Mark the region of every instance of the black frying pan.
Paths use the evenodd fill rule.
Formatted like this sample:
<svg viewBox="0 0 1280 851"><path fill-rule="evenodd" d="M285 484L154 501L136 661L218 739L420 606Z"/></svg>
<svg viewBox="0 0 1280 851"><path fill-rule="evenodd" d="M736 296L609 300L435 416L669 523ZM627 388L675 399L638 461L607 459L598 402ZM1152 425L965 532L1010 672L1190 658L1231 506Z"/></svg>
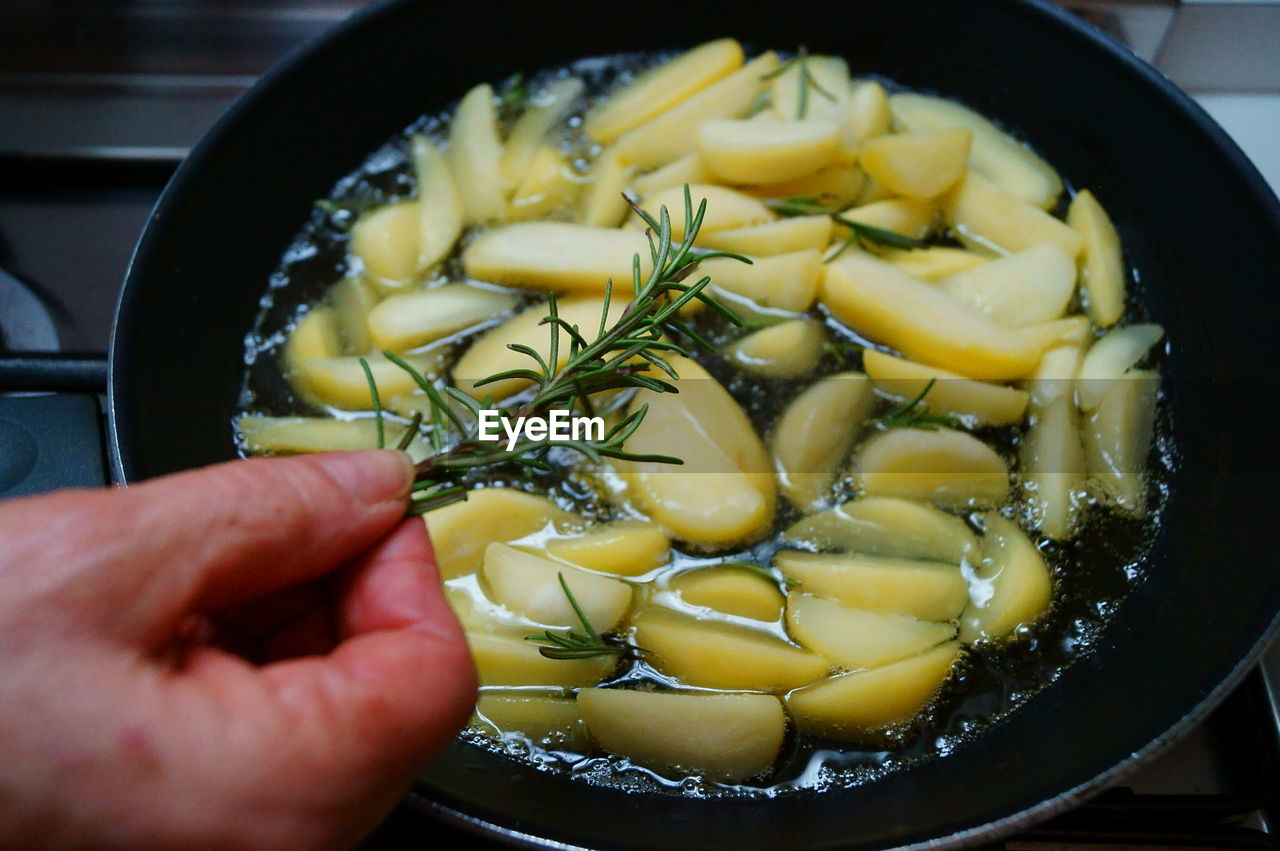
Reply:
<svg viewBox="0 0 1280 851"><path fill-rule="evenodd" d="M990 838L1069 807L1193 724L1237 681L1272 631L1280 604L1280 565L1273 546L1276 317L1280 316L1280 206L1242 154L1195 105L1151 69L1051 6L1008 0L781 2L695 5L654 1L617 6L547 2L515 4L390 2L378 5L285 62L242 99L185 162L168 187L138 247L120 303L110 366L111 427L117 477L127 482L234 457L231 424L243 367L243 342L270 274L317 197L414 118L456 100L470 85L595 54L683 47L726 34L756 45L795 46L846 56L855 72L872 72L961 99L1028 139L1075 184L1095 188L1116 220L1152 318L1166 326L1173 350L1163 370L1181 465L1145 581L1123 605L1097 649L995 729L948 755L859 788L762 800L696 800L672 796L626 795L539 772L457 743L428 770L414 806L519 840L627 848L876 846Z"/></svg>

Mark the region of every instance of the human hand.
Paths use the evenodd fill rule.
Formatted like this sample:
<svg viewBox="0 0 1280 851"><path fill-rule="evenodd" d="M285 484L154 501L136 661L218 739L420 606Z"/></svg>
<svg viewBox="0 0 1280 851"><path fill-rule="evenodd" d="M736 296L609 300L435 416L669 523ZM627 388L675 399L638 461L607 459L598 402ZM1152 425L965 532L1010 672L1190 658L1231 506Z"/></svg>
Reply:
<svg viewBox="0 0 1280 851"><path fill-rule="evenodd" d="M411 472L403 453L370 451L234 462L110 492L74 491L0 504L0 842L21 846L305 848L352 845L390 809L420 767L464 724L474 702L475 678L464 637L442 594L423 522L403 519Z"/></svg>

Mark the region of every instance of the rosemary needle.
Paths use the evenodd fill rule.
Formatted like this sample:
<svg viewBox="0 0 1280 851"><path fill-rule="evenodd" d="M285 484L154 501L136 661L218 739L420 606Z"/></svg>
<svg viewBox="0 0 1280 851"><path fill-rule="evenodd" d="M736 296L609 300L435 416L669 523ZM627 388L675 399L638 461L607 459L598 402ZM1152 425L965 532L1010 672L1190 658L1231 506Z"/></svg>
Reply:
<svg viewBox="0 0 1280 851"><path fill-rule="evenodd" d="M366 359L362 357L358 359L365 375L374 410L377 432L377 449L385 448L385 428L381 404L377 386L370 367Z"/></svg>
<svg viewBox="0 0 1280 851"><path fill-rule="evenodd" d="M877 420L882 425L893 428L912 428L931 431L936 431L942 426L957 427L961 424L958 419L952 416L930 414L928 405L924 399L936 382L937 378L932 378L916 396L904 405Z"/></svg>
<svg viewBox="0 0 1280 851"><path fill-rule="evenodd" d="M797 118L801 120L805 119L808 109L810 88L814 90L831 102L835 102L835 96L818 82L809 69L808 60L809 56L806 47L801 46L793 57L785 61L776 69L762 76L762 80L770 80L778 77L785 73L793 67L798 68L798 93Z"/></svg>
<svg viewBox="0 0 1280 851"><path fill-rule="evenodd" d="M927 247L925 242L851 219L840 212L833 210L821 202L834 199L832 195L805 195L770 199L765 201L766 206L784 217L808 215L829 215L831 219L849 230L848 236L836 250L824 258L824 262L830 262L842 254L856 242L864 248L870 243L888 247L909 250Z"/></svg>
<svg viewBox="0 0 1280 851"><path fill-rule="evenodd" d="M618 656L628 652L628 647L618 644L610 644L603 639L589 621L569 587L562 571L558 576L559 582L564 593L583 629L583 634L568 629L563 635L546 631L540 635L525 636L525 640L541 645L539 649L540 654L547 658L559 660L574 660L592 658L603 655L610 656Z"/></svg>

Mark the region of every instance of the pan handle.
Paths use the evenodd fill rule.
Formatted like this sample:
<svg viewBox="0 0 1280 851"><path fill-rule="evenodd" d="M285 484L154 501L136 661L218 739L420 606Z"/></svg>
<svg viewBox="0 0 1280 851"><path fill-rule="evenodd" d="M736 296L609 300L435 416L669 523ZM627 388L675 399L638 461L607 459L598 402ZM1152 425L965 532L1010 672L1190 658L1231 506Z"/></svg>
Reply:
<svg viewBox="0 0 1280 851"><path fill-rule="evenodd" d="M105 393L107 388L108 363L105 357L71 353L25 353L0 358L0 392L36 392L43 391L73 393Z"/></svg>

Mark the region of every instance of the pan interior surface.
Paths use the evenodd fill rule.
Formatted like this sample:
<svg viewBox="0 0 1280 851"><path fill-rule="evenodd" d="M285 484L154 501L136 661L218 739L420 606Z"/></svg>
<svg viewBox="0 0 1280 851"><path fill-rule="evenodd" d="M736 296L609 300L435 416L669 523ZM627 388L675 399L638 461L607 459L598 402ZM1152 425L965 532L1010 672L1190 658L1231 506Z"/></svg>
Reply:
<svg viewBox="0 0 1280 851"><path fill-rule="evenodd" d="M1280 606L1280 576L1266 530L1274 451L1267 435L1277 387L1266 350L1280 272L1280 213L1255 172L1195 108L1131 59L1039 6L995 0L945 4L906 2L755 4L726 20L711 7L649 6L624 14L586 14L578 5L550 3L505 10L500 23L464 4L389 3L361 16L281 68L241 101L179 171L138 248L118 317L112 369L112 415L118 474L130 481L235 457L231 420L238 407L245 341L272 271L317 197L417 116L457 99L473 82L570 62L579 56L676 48L729 33L752 45L799 45L848 58L853 73L874 73L965 101L1029 141L1064 173L1107 199L1152 318L1168 330L1167 407L1179 438L1180 468L1144 581L1091 653L995 729L940 758L857 788L756 800L622 794L549 774L458 742L424 774L418 805L497 827L511 835L585 846L668 847L894 845L947 837L1053 802L1054 806L1179 723L1240 670Z"/></svg>

